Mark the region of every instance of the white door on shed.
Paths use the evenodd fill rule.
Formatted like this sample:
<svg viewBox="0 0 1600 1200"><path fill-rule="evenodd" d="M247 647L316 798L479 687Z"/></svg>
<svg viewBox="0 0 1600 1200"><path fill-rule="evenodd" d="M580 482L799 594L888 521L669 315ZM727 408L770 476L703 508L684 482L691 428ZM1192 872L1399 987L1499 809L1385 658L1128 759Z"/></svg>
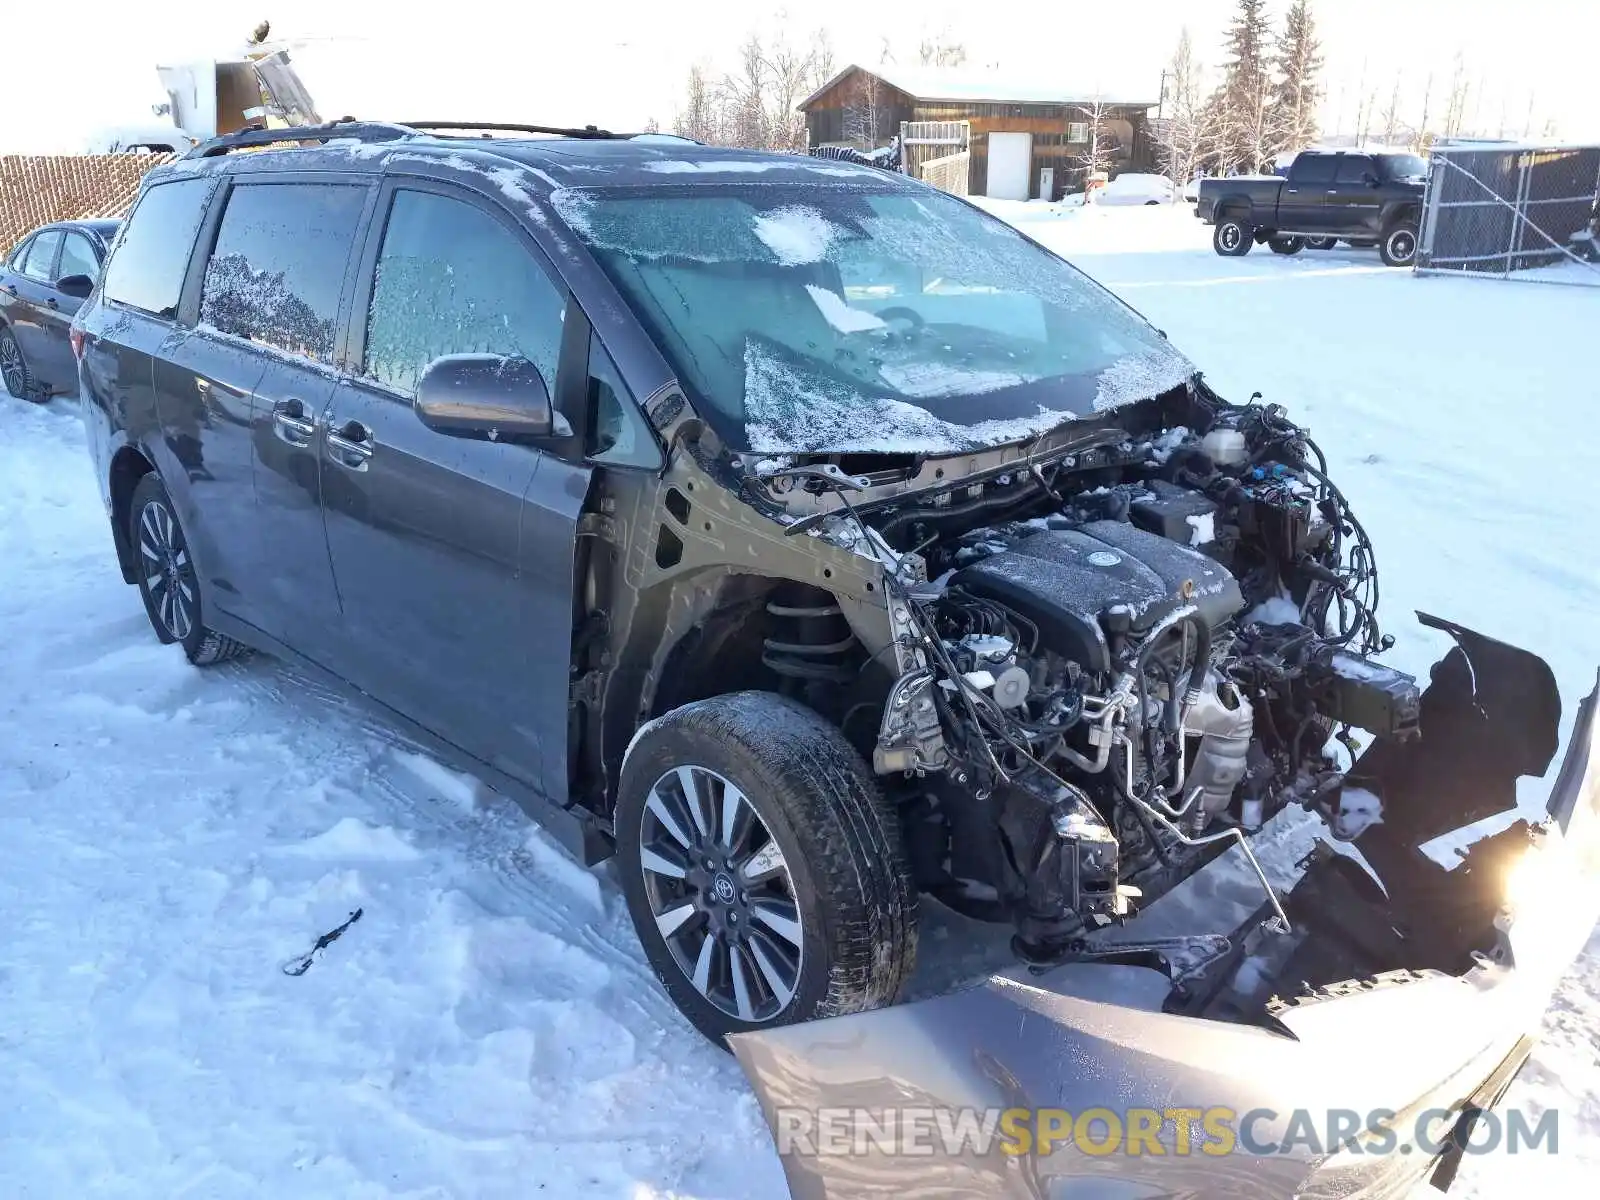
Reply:
<svg viewBox="0 0 1600 1200"><path fill-rule="evenodd" d="M990 132L989 140L987 196L997 198L1024 200L1028 199L1031 171L1032 133Z"/></svg>

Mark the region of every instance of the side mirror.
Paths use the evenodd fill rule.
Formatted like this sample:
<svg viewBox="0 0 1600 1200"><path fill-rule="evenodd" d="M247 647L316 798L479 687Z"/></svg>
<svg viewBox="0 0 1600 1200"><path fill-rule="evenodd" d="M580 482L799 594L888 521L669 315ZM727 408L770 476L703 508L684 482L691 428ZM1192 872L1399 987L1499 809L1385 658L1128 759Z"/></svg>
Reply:
<svg viewBox="0 0 1600 1200"><path fill-rule="evenodd" d="M91 294L95 282L86 274L72 274L57 280L54 285L55 289L66 296L78 299L85 299Z"/></svg>
<svg viewBox="0 0 1600 1200"><path fill-rule="evenodd" d="M1375 187L1379 185L1380 180L1371 170L1363 173L1363 182L1370 187Z"/></svg>
<svg viewBox="0 0 1600 1200"><path fill-rule="evenodd" d="M490 440L517 440L570 436L571 428L563 417L555 412L545 383L536 366L527 359L485 354L461 354L441 357L429 364L419 380L413 407L421 422L432 430L449 435Z"/></svg>

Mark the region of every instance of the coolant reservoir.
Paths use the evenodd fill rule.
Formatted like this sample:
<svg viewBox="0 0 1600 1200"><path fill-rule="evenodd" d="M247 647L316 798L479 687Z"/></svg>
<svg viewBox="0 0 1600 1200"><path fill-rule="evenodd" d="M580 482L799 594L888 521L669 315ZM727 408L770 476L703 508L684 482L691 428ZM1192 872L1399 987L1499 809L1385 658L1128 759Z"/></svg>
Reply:
<svg viewBox="0 0 1600 1200"><path fill-rule="evenodd" d="M1231 466L1243 463L1248 459L1248 449L1244 434L1236 429L1218 428L1210 431L1202 439L1200 444L1202 452L1218 466Z"/></svg>

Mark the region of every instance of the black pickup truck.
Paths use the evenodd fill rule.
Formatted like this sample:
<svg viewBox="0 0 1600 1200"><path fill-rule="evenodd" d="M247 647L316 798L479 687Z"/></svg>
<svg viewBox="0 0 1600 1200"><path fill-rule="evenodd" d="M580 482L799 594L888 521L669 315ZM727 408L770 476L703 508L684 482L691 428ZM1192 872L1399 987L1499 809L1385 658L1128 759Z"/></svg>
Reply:
<svg viewBox="0 0 1600 1200"><path fill-rule="evenodd" d="M1261 176L1201 180L1196 215L1214 228L1213 245L1218 255L1239 256L1248 253L1253 243L1265 243L1278 254L1292 255L1307 247L1330 250L1340 239L1356 247L1377 246L1387 266L1409 266L1414 259L1427 167L1425 160L1414 154L1306 151L1295 157L1286 178Z"/></svg>

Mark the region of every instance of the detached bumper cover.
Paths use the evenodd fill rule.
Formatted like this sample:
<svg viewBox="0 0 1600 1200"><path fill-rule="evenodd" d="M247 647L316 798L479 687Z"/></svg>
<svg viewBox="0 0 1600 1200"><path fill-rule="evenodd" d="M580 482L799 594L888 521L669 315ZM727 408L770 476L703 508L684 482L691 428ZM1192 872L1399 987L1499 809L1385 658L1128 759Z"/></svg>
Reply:
<svg viewBox="0 0 1600 1200"><path fill-rule="evenodd" d="M1494 886L1509 907L1492 919L1501 943L1462 974L1405 972L1332 989L1279 1012L1280 1030L1163 1013L1168 980L1145 968L1081 963L1032 977L1023 970L996 975L972 989L888 1009L729 1038L775 1132L794 1200L853 1200L858 1197L1046 1198L1059 1197L1363 1197L1400 1195L1428 1174L1454 1175L1437 1142L1408 1145L1420 1115L1493 1107L1527 1056L1550 996L1590 936L1600 912L1600 756L1593 694L1584 702L1549 798L1544 835L1529 840L1528 858ZM1457 637L1458 648L1434 670L1434 756L1453 749L1450 720L1465 719L1454 734L1474 735L1472 721L1495 721L1503 704L1522 714L1487 762L1481 733L1446 782L1462 790L1467 822L1521 773L1543 773L1554 753L1559 704L1547 665L1530 655L1424 617ZM1091 1153L1071 1139L1044 1152L992 1137L952 1149L936 1137L927 1151L858 1134L826 1152L810 1134L831 1118L850 1123L850 1113L975 1115L1018 1110L1107 1110L1126 1122L1132 1110L1229 1110L1238 1135L1224 1154L1201 1152L1169 1122L1160 1130L1160 1153L1125 1143L1111 1153ZM1368 1115L1394 1113L1390 1153L1335 1148L1323 1135L1340 1113ZM1397 752L1382 761L1415 784L1423 761ZM1510 773L1493 787L1471 787L1460 771ZM1523 690L1507 696L1489 688L1489 678ZM1522 672L1515 680L1491 674L1498 664Z"/></svg>

